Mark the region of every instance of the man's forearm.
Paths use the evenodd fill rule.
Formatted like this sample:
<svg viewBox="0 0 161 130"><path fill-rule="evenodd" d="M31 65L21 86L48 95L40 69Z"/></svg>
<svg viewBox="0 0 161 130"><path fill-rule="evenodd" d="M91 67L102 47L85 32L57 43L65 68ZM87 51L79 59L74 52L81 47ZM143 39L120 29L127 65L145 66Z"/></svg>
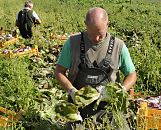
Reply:
<svg viewBox="0 0 161 130"><path fill-rule="evenodd" d="M41 24L41 20L40 19L36 19L35 22L35 24Z"/></svg>
<svg viewBox="0 0 161 130"><path fill-rule="evenodd" d="M133 72L131 73L125 77L122 85L126 88L127 92L130 88L132 88L136 82L137 76L136 77L136 72Z"/></svg>
<svg viewBox="0 0 161 130"><path fill-rule="evenodd" d="M60 73L58 74L57 74L56 78L62 87L67 91L70 89L71 89L72 85L73 86L69 80L68 80L66 76L61 73Z"/></svg>
<svg viewBox="0 0 161 130"><path fill-rule="evenodd" d="M69 91L69 88L70 90L73 86L71 82L70 82L66 76L66 69L59 65L57 65L55 71L55 77L63 88L67 91Z"/></svg>

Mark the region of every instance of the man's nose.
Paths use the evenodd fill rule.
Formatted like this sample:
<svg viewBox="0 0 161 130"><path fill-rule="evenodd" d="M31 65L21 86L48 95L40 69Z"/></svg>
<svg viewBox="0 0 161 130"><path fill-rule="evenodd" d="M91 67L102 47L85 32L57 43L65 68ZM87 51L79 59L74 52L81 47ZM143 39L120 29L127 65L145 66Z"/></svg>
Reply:
<svg viewBox="0 0 161 130"><path fill-rule="evenodd" d="M95 42L99 42L101 40L100 36L95 36L94 40Z"/></svg>

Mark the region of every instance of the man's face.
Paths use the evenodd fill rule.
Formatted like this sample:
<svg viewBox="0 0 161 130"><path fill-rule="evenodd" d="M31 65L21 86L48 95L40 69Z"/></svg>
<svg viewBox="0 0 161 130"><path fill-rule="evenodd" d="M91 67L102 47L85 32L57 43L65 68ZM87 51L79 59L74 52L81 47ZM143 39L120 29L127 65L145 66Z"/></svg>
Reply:
<svg viewBox="0 0 161 130"><path fill-rule="evenodd" d="M88 37L94 45L95 44L96 44L102 41L106 36L108 25L107 23L109 22L102 21L104 22L99 22L96 24L95 25L89 24L88 25L86 24L87 29L87 33Z"/></svg>
<svg viewBox="0 0 161 130"><path fill-rule="evenodd" d="M31 4L33 3L29 4L29 8L32 9L33 9L33 4Z"/></svg>

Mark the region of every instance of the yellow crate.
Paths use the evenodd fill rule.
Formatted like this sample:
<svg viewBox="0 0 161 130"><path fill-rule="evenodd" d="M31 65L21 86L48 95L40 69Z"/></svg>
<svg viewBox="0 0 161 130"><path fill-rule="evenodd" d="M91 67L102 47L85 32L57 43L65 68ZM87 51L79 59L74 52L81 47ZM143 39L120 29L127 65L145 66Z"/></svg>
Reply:
<svg viewBox="0 0 161 130"><path fill-rule="evenodd" d="M7 41L3 42L0 43L0 48L3 48L8 46L12 44L15 44L18 40L18 38L13 38Z"/></svg>
<svg viewBox="0 0 161 130"><path fill-rule="evenodd" d="M148 108L148 103L146 102L142 102L139 109L138 108L137 117L137 122L138 130L151 130L149 129L161 130L161 110L152 108Z"/></svg>
<svg viewBox="0 0 161 130"><path fill-rule="evenodd" d="M5 127L10 126L10 123L8 123L13 121L13 117L17 114L15 112L5 109L7 108L0 107L0 112L6 115L7 116L1 115L0 116L0 126Z"/></svg>
<svg viewBox="0 0 161 130"><path fill-rule="evenodd" d="M19 121L23 114L24 116L25 112L22 110L21 110L17 113L15 112L2 107L0 107L0 114L1 112L0 117L0 126L5 128L9 126L13 125L13 123L15 123ZM2 114L3 112L3 116Z"/></svg>
<svg viewBox="0 0 161 130"><path fill-rule="evenodd" d="M12 52L10 49L9 52L7 54L3 54L2 52L1 56L4 57L9 57L9 58L13 57L17 57L28 56L29 57L34 55L38 55L39 51L38 53L38 46L36 46L30 50L25 51L21 52L12 53Z"/></svg>
<svg viewBox="0 0 161 130"><path fill-rule="evenodd" d="M30 50L25 51L16 53L12 53L11 56L12 57L16 57L25 56L29 56L29 57L34 55L38 55L38 47L36 45L35 48L33 48Z"/></svg>

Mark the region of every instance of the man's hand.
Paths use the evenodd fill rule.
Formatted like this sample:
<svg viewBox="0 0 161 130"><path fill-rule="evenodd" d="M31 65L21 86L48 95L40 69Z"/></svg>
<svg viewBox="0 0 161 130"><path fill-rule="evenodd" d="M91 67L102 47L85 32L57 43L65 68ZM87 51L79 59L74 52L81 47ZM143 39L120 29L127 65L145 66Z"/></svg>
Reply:
<svg viewBox="0 0 161 130"><path fill-rule="evenodd" d="M101 86L97 86L96 88L99 93L100 93L100 97L98 98L107 99L108 97L108 95L107 95L105 86L99 85ZM127 92L127 90L124 86L120 85L122 87L116 91L116 93L123 92Z"/></svg>
<svg viewBox="0 0 161 130"><path fill-rule="evenodd" d="M73 87L69 89L68 92L68 93L71 97L74 103L75 101L75 94L78 90L74 87Z"/></svg>
<svg viewBox="0 0 161 130"><path fill-rule="evenodd" d="M99 93L100 93L100 97L98 98L104 98L102 99L107 98L105 87L106 86L99 85L101 86L97 86L96 88Z"/></svg>

